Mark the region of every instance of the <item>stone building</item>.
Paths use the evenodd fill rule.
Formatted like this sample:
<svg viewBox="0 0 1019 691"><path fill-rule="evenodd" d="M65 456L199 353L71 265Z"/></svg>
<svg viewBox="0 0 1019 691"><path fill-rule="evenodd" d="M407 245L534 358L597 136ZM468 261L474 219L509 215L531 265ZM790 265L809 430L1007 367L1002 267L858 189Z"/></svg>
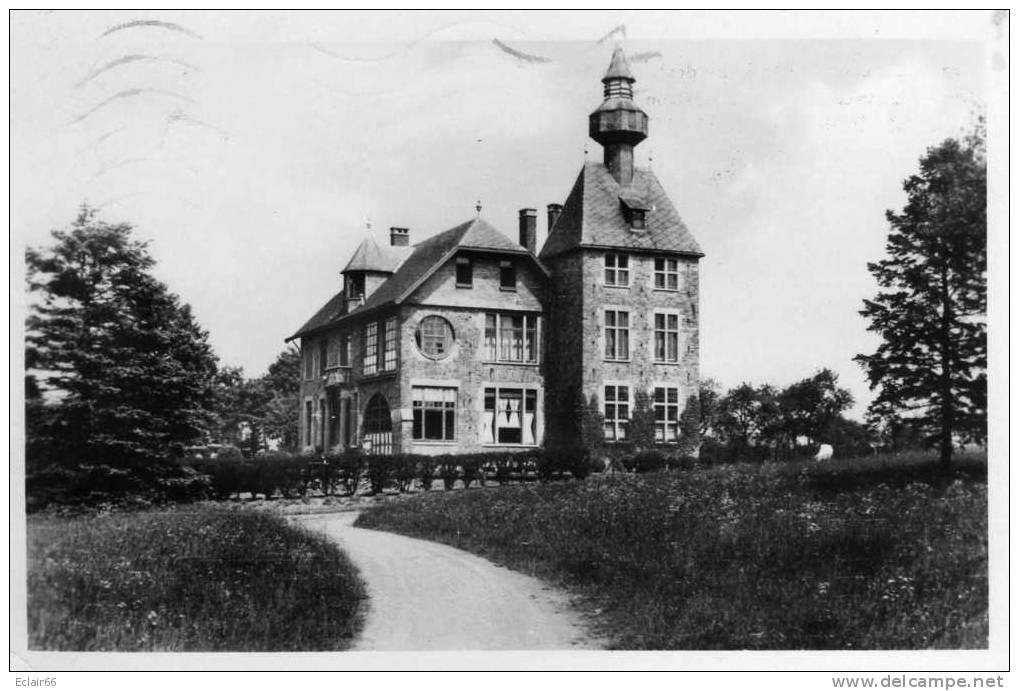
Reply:
<svg viewBox="0 0 1019 691"><path fill-rule="evenodd" d="M633 78L622 50L617 48L604 78L604 101L589 117L589 135L604 148L604 163L586 162L564 204L548 204L548 238L537 253L537 210L521 209L516 243L479 216L412 246L407 228L391 228L388 247L366 237L342 272L344 287L290 338L300 339L303 358L301 390L301 443L306 448L360 447L371 452L446 453L581 444L594 431L581 421L593 405L603 416L601 435L609 442L624 441L638 392L646 392L654 409L656 440L667 443L678 441L680 414L698 388L698 260L703 255L652 170L635 168L633 150L648 134L648 116L633 102Z"/></svg>

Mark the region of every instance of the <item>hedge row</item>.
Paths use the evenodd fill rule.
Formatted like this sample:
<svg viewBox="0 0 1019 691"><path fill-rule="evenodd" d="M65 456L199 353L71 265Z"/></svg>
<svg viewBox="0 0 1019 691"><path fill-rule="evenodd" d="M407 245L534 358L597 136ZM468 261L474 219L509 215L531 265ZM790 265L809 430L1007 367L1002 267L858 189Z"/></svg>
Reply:
<svg viewBox="0 0 1019 691"><path fill-rule="evenodd" d="M271 497L278 493L284 497L302 496L310 492L352 495L363 486L375 495L389 488L404 492L418 486L428 491L436 480L441 480L445 489L452 489L458 481L465 487L482 484L487 480L494 480L502 484L512 481L547 481L568 476L583 480L594 468L583 450L548 451L536 449L515 453L485 453L432 456L408 454L368 455L352 452L319 456L295 456L285 452L267 452L247 460L236 448L226 447L213 459L195 457L184 460L187 464L209 477L211 495L222 500L241 493Z"/></svg>

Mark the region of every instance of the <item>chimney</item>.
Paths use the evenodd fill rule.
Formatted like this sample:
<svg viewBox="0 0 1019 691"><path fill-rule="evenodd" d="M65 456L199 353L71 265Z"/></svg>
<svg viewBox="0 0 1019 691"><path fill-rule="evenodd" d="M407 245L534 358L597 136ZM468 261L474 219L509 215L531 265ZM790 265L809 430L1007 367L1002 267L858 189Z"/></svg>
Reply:
<svg viewBox="0 0 1019 691"><path fill-rule="evenodd" d="M562 204L552 203L547 206L548 232L550 234L555 224L562 212L563 208Z"/></svg>
<svg viewBox="0 0 1019 691"><path fill-rule="evenodd" d="M537 231L536 227L537 213L536 209L527 208L519 210L519 244L526 248L532 254L536 253L537 239Z"/></svg>
<svg viewBox="0 0 1019 691"><path fill-rule="evenodd" d="M391 246L395 246L404 247L409 245L409 228L394 227L390 227L390 242Z"/></svg>

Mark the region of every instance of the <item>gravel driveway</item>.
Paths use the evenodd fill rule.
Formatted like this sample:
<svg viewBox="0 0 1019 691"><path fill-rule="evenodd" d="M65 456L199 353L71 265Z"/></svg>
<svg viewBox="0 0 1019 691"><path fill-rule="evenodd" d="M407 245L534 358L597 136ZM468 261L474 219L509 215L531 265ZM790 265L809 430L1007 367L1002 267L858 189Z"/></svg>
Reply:
<svg viewBox="0 0 1019 691"><path fill-rule="evenodd" d="M292 516L295 520L340 542L367 582L370 599L365 627L354 650L572 650L597 648L599 643L586 633L570 609L568 598L535 579L495 565L484 559L445 545L384 532L351 527L358 513L344 513Z"/></svg>

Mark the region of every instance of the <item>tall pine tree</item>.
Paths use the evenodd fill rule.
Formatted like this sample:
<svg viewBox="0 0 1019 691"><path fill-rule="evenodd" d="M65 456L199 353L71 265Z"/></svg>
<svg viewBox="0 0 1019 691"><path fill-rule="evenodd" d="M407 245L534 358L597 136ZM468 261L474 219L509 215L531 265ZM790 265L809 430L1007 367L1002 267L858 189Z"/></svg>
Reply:
<svg viewBox="0 0 1019 691"><path fill-rule="evenodd" d="M30 407L29 414L38 413L44 400L48 422L44 430L30 425L29 430L45 436L50 458L70 466L99 464L131 468L164 457L172 445L196 441L207 431L217 362L204 332L193 317L190 309L149 273L154 263L144 244L133 240L129 224L110 225L99 220L94 210L84 206L69 230L53 232L53 247L27 250L28 288L39 297L31 307L27 323L26 366L40 390ZM29 439L29 450L40 449L39 439Z"/></svg>
<svg viewBox="0 0 1019 691"><path fill-rule="evenodd" d="M941 465L950 468L954 439L982 442L986 437L986 166L982 127L962 142L950 139L928 150L920 162L920 171L903 183L909 200L901 213L886 212L891 228L886 246L887 258L867 265L881 289L872 300L865 300L861 314L870 320L869 330L879 333L883 341L874 354L856 356L868 374L871 388L879 391L869 410L874 417L910 417L924 430L926 443L939 448Z"/></svg>

